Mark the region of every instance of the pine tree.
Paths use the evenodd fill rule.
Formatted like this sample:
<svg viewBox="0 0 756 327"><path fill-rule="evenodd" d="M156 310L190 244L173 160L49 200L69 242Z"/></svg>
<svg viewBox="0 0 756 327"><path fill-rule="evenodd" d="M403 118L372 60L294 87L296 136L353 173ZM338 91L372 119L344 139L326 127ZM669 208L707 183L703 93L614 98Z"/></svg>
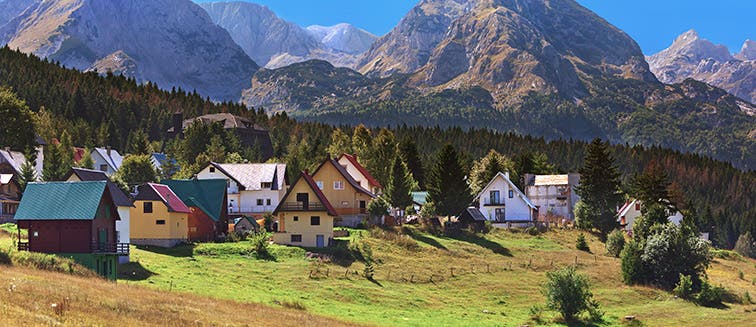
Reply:
<svg viewBox="0 0 756 327"><path fill-rule="evenodd" d="M131 132L127 138L127 146L126 150L128 154L141 155L145 155L150 153L149 148L150 146L148 137L146 133L140 129Z"/></svg>
<svg viewBox="0 0 756 327"><path fill-rule="evenodd" d="M23 193L27 185L31 182L35 182L37 178L35 169L34 162L31 158L27 157L27 161L21 166L21 172L18 181L21 193Z"/></svg>
<svg viewBox="0 0 756 327"><path fill-rule="evenodd" d="M352 141L349 135L348 135L338 128L336 128L331 135L331 142L327 149L329 156L333 158L337 158L343 154L352 154Z"/></svg>
<svg viewBox="0 0 756 327"><path fill-rule="evenodd" d="M386 188L386 193L388 196L389 202L396 208L404 209L412 204L412 197L411 193L414 182L410 173L406 165L402 160L400 156L395 156L395 157L391 166L391 170L389 182Z"/></svg>
<svg viewBox="0 0 756 327"><path fill-rule="evenodd" d="M420 158L416 143L410 137L405 137L400 142L398 148L401 156L415 181L417 182L419 189L424 189L425 185L425 174L422 162Z"/></svg>
<svg viewBox="0 0 756 327"><path fill-rule="evenodd" d="M396 139L393 133L386 128L380 130L379 134L373 141L370 160L367 163L366 169L383 185L387 185L389 181L391 165L391 163L397 155L397 144Z"/></svg>
<svg viewBox="0 0 756 327"><path fill-rule="evenodd" d="M654 204L661 204L673 208L674 206L670 199L670 195L668 190L670 183L666 174L657 163L653 162L646 167L643 173L635 176L631 182L631 194L643 203L644 209L649 207Z"/></svg>
<svg viewBox="0 0 756 327"><path fill-rule="evenodd" d="M490 150L487 155L474 163L470 173L470 181L472 194L477 194L500 172L510 172L510 174L514 174L514 165L509 159L494 150Z"/></svg>
<svg viewBox="0 0 756 327"><path fill-rule="evenodd" d="M368 163L372 160L372 156L371 149L372 151L373 138L371 132L364 125L360 124L354 129L352 137L352 148L360 164L367 167Z"/></svg>
<svg viewBox="0 0 756 327"><path fill-rule="evenodd" d="M223 140L220 135L213 135L210 140L210 144L207 147L205 153L210 160L214 162L224 162L226 157L226 149L223 143Z"/></svg>
<svg viewBox="0 0 756 327"><path fill-rule="evenodd" d="M44 162L42 174L42 179L45 181L61 181L70 169L70 166L66 165L63 152L69 152L64 150L60 144L48 144L48 150L44 158Z"/></svg>
<svg viewBox="0 0 756 327"><path fill-rule="evenodd" d="M587 147L583 167L579 169L581 176L580 184L575 190L587 207L591 209L584 218L589 222L591 226L599 230L603 241L618 224L615 218L615 212L617 205L621 203L623 199L620 190L619 172L614 159L608 148L608 144L597 138L592 141Z"/></svg>
<svg viewBox="0 0 756 327"><path fill-rule="evenodd" d="M447 143L440 151L436 158L428 179L428 188L430 199L436 206L438 215L449 216L457 214L467 207L471 203L472 199L470 188L467 182L465 173L460 162L460 157L457 151L452 145Z"/></svg>

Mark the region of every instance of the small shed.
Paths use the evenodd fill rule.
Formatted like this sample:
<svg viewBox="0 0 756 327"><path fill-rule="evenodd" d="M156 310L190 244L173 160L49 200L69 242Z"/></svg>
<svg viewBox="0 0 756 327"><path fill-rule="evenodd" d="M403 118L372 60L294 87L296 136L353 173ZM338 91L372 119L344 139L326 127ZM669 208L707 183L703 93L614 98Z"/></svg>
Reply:
<svg viewBox="0 0 756 327"><path fill-rule="evenodd" d="M470 228L476 231L481 231L485 229L485 224L486 220L485 216L481 213L479 209L475 207L469 207L463 210L458 216L458 222L462 228Z"/></svg>
<svg viewBox="0 0 756 327"><path fill-rule="evenodd" d="M234 224L233 231L238 234L255 233L260 231L260 226L257 221L250 217L244 216L246 217L240 217L235 219Z"/></svg>

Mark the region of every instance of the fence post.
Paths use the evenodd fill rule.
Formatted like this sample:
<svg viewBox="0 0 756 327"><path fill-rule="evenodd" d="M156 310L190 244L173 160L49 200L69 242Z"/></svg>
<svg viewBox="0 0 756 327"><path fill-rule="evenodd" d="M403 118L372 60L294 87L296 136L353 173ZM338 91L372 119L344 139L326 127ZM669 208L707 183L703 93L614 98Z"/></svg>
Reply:
<svg viewBox="0 0 756 327"><path fill-rule="evenodd" d="M413 283L414 283L414 274L412 275L411 276L410 282Z"/></svg>
<svg viewBox="0 0 756 327"><path fill-rule="evenodd" d="M330 273L330 268L328 268L326 272L326 277L329 277Z"/></svg>
<svg viewBox="0 0 756 327"><path fill-rule="evenodd" d="M347 276L349 271L347 268L345 271L344 278L349 278Z"/></svg>
<svg viewBox="0 0 756 327"><path fill-rule="evenodd" d="M390 280L391 274L391 269L389 269L388 274L387 280Z"/></svg>
<svg viewBox="0 0 756 327"><path fill-rule="evenodd" d="M487 269L487 273L490 273L490 264L486 264Z"/></svg>
<svg viewBox="0 0 756 327"><path fill-rule="evenodd" d="M575 260L575 264L577 267L578 263L578 257L576 254Z"/></svg>
<svg viewBox="0 0 756 327"><path fill-rule="evenodd" d="M451 277L454 277L454 268L452 267L451 269L450 267Z"/></svg>

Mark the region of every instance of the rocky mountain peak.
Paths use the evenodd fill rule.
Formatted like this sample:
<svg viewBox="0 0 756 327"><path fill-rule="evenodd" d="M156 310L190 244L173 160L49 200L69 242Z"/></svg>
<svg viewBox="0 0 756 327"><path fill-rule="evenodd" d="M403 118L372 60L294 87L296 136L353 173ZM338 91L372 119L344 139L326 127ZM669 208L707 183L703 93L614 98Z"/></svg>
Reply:
<svg viewBox="0 0 756 327"><path fill-rule="evenodd" d="M361 54L369 49L378 37L366 31L347 23L343 23L332 26L325 26L315 25L307 27L306 30L328 48L337 51L350 54Z"/></svg>
<svg viewBox="0 0 756 327"><path fill-rule="evenodd" d="M746 40L741 48L741 50L737 57L742 60L756 60L756 41L748 39L749 40Z"/></svg>

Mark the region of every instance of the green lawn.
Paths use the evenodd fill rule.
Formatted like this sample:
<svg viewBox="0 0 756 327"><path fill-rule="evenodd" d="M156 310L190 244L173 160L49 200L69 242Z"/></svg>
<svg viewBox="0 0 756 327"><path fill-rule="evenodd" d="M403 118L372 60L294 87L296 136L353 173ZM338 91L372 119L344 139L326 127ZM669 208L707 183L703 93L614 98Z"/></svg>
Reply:
<svg viewBox="0 0 756 327"><path fill-rule="evenodd" d="M728 309L703 308L675 298L668 293L650 288L625 286L620 281L619 260L605 256L602 243L589 236L589 244L596 255L574 250L577 231L554 231L538 236L500 231L485 235L454 239L433 236L410 228L411 236L398 236L392 233L372 236L368 231L352 231L351 239L360 238L371 247L377 263L374 283L357 274L362 273L364 266L360 261L332 263L306 258L304 249L271 245L275 261L260 260L249 254L251 243L204 244L165 250L132 248L133 263L120 269L124 277L120 282L275 306L285 302L302 304L308 312L354 322L377 325L448 325L505 326L534 325L529 308L544 303L540 285L545 281L545 272L560 266L578 263L579 270L590 277L595 295L606 313L603 325L620 325L625 315L633 315L645 325L691 325L724 326L752 324L756 320L755 305L728 304ZM756 297L756 287L752 282L756 275L755 260L717 259L709 272L712 281L740 294L746 291ZM554 319L554 313L545 313L543 319L547 325ZM739 271L743 271L744 279L739 279Z"/></svg>

